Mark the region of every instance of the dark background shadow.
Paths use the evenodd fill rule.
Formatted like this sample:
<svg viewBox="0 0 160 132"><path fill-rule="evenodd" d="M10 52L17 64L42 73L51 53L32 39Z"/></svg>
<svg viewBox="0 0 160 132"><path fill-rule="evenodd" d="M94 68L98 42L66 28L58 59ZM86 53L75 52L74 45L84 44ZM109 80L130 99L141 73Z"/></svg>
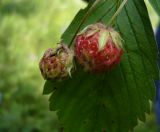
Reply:
<svg viewBox="0 0 160 132"><path fill-rule="evenodd" d="M36 6L34 2L35 1L30 0L32 1L28 0L22 0L20 1L10 1L6 2L0 1L0 14L3 15L9 15L14 13L15 15L15 13L22 16L28 16L29 14L34 12L36 8Z"/></svg>

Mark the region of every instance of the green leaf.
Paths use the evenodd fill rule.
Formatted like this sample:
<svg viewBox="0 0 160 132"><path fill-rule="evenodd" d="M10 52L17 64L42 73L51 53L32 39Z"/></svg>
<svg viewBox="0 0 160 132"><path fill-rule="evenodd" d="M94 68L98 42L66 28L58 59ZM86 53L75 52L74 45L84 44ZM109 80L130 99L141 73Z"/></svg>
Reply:
<svg viewBox="0 0 160 132"><path fill-rule="evenodd" d="M54 81L48 80L50 81L46 81L44 86L43 93L45 95L49 94L53 92L55 90L60 86L61 86L62 82L61 84L61 81Z"/></svg>
<svg viewBox="0 0 160 132"><path fill-rule="evenodd" d="M46 81L45 86L44 84L43 94L46 95L52 93L54 91L54 87L52 86L55 86L53 82L49 81Z"/></svg>
<svg viewBox="0 0 160 132"><path fill-rule="evenodd" d="M149 1L154 8L160 17L160 0L149 0Z"/></svg>
<svg viewBox="0 0 160 132"><path fill-rule="evenodd" d="M128 0L127 4L117 18L115 29L121 34L124 44L125 53L119 66L108 72L101 74L93 74L84 72L81 67L77 66L77 71L73 74L72 78L69 78L57 84L53 83L52 87L58 87L53 92L50 98L50 109L56 111L57 111L60 121L64 127L65 132L127 132L137 125L137 120L145 121L145 114L150 112L150 107L149 100L154 100L155 92L154 80L159 79L157 64L157 49L152 28L149 19L146 7L143 0ZM82 26L81 29L90 24L95 23L100 20L106 24L115 12L116 4L116 0L107 0L101 2L88 18ZM71 24L62 37L64 42L69 44L76 31L80 22L84 15L91 5L92 3L85 9L80 11L74 19Z"/></svg>

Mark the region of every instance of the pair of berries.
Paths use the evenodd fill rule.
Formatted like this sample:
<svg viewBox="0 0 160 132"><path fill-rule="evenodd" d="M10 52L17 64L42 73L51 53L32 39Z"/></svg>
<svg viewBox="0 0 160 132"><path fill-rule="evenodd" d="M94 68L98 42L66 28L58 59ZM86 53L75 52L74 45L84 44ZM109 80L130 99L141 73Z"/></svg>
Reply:
<svg viewBox="0 0 160 132"><path fill-rule="evenodd" d="M69 49L66 45L62 44L60 44L57 48L49 49L45 52L43 57L40 62L39 66L42 74L45 79L56 79L60 80L70 75L74 68L73 62L74 56L76 57L77 60L79 64L83 66L84 70L97 73L102 72L108 71L109 70L120 63L121 57L123 53L122 42L122 40L118 32L117 32L112 28L108 28L104 25L100 23L96 23L88 26L79 33L76 38L76 42L74 52L75 50L75 55L72 49Z"/></svg>

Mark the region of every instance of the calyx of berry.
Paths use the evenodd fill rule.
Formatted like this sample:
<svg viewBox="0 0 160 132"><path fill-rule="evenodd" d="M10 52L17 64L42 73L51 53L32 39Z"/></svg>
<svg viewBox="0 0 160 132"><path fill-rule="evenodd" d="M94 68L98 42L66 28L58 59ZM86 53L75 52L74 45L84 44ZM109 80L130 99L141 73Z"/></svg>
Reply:
<svg viewBox="0 0 160 132"><path fill-rule="evenodd" d="M119 33L116 31L111 27L107 27L101 23L97 23L88 26L77 35L76 42L75 51L76 57L79 63L83 66L85 70L94 71L98 71L102 72L110 69L116 65L120 63L121 57L123 53L122 39Z"/></svg>
<svg viewBox="0 0 160 132"><path fill-rule="evenodd" d="M45 52L41 60L40 61L39 66L41 73L44 78L44 79L51 80L61 80L69 76L71 76L71 72L73 71L73 60L74 54L72 50L68 48L65 44L58 44L56 48L50 48L47 50Z"/></svg>

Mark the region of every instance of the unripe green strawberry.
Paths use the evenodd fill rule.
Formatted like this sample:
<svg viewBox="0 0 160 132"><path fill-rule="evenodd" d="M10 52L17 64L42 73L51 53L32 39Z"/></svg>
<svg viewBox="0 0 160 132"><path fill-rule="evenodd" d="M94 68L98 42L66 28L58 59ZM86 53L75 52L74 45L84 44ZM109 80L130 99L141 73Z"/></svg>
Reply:
<svg viewBox="0 0 160 132"><path fill-rule="evenodd" d="M122 42L122 40L118 32L116 32L113 28L109 27L107 27L104 25L100 23L98 23L96 24L90 25L88 26L77 35L75 49L75 54L78 61L84 68L84 69L88 71L99 72L103 72L109 70L120 63L121 57L123 53Z"/></svg>
<svg viewBox="0 0 160 132"><path fill-rule="evenodd" d="M72 50L68 48L65 44L60 44L55 48L50 48L47 50L45 52L39 64L39 66L41 73L44 78L44 79L51 80L61 80L66 77L71 76L71 72L73 69L73 60L74 54Z"/></svg>

